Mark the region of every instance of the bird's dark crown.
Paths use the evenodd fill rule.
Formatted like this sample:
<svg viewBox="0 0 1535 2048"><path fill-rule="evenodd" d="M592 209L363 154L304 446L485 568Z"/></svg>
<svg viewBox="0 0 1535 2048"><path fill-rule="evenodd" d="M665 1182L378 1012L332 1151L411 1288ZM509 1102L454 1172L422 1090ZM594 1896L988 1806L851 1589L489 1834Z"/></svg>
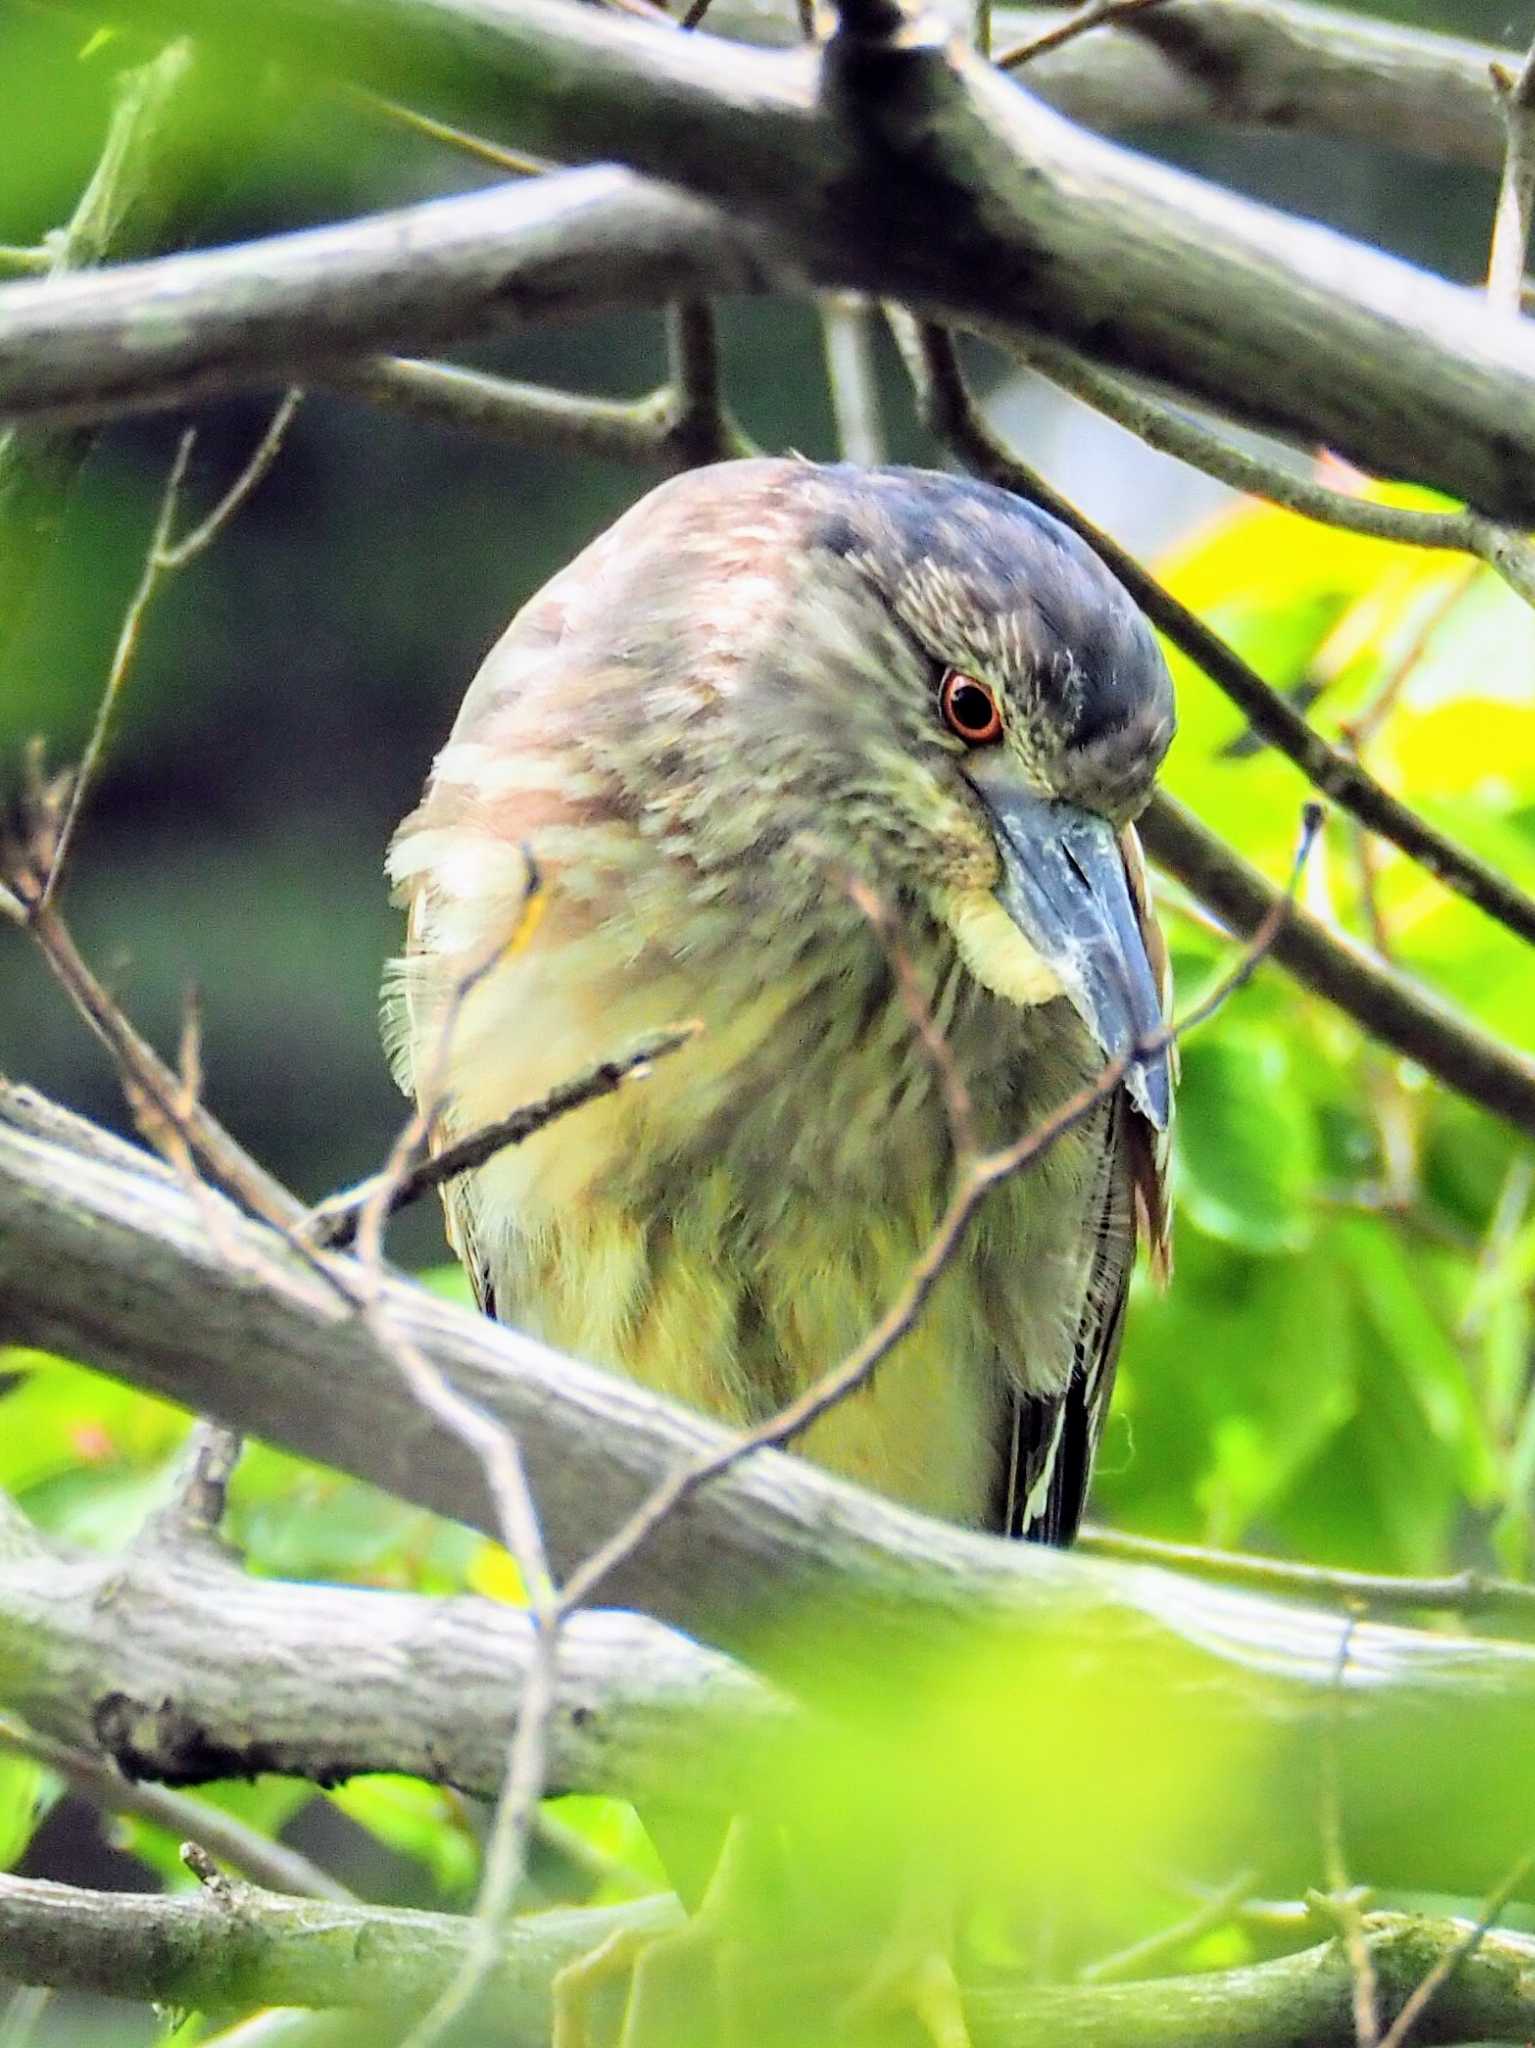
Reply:
<svg viewBox="0 0 1535 2048"><path fill-rule="evenodd" d="M915 468L806 467L802 474L811 512L810 545L854 565L875 588L893 615L934 664L973 667L1007 695L1016 718L1030 725L1053 793L1115 816L1130 816L1143 802L1175 728L1171 680L1152 631L1124 589L1083 542L1050 514L993 485Z"/></svg>

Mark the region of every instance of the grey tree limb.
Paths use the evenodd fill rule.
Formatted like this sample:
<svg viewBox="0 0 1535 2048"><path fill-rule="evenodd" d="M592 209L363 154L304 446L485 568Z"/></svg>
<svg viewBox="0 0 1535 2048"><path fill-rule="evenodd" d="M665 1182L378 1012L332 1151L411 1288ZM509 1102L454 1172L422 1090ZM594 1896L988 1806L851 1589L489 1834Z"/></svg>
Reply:
<svg viewBox="0 0 1535 2048"><path fill-rule="evenodd" d="M170 1786L277 1772L328 1785L367 1771L405 1772L492 1799L501 1787L512 1724L535 1656L527 1613L476 1597L441 1598L248 1577L217 1542L158 1546L114 1556L62 1554L34 1534L0 1554L0 1704L48 1737L112 1762L130 1778ZM656 1792L725 1812L743 1804L766 1745L788 1722L787 1705L735 1665L642 1616L605 1611L576 1617L561 1637L548 1788L642 1798Z"/></svg>
<svg viewBox="0 0 1535 2048"><path fill-rule="evenodd" d="M1036 332L1055 336L1099 360L1159 379L1234 416L1306 444L1325 442L1375 474L1416 476L1508 521L1535 521L1535 327L1488 309L1476 296L1329 230L1234 196L1078 128L943 35L937 17L921 16L894 38L833 38L822 71L808 54L764 52L548 0L277 0L254 16L212 0L125 0L125 19L195 29L238 48L241 35L331 72L561 159L615 158L765 228L815 286L863 290L1011 342ZM0 295L0 333L23 295L47 289L33 282ZM0 406L16 404L21 390L0 354Z"/></svg>
<svg viewBox="0 0 1535 2048"><path fill-rule="evenodd" d="M1156 12L1165 19L1100 30L1031 61L1026 84L1060 112L1104 133L1123 134L1148 126L1223 126L1337 136L1497 171L1504 141L1488 66L1502 54L1495 46L1296 0L1171 0ZM768 47L791 48L803 39L796 0L711 0L704 32ZM1008 5L993 8L993 45L1000 52L1068 19L1075 9ZM955 31L966 32L973 10L969 0L940 0L939 10Z"/></svg>
<svg viewBox="0 0 1535 2048"><path fill-rule="evenodd" d="M408 384L418 405L427 406L441 380L389 365L357 364L357 354L382 347L425 347L530 323L630 306L661 306L688 288L758 290L764 279L745 242L708 207L618 171L596 169L495 187L463 198L427 203L336 227L114 267L111 273L36 281L0 290L0 413L56 423L173 406L231 390L316 377L334 364L338 381Z"/></svg>
<svg viewBox="0 0 1535 2048"><path fill-rule="evenodd" d="M1308 1862L1314 1848L1309 1810L1279 1823L1261 1788L1277 1772L1306 1771L1337 1680L1340 1617L1143 1567L1008 1544L923 1519L781 1454L765 1453L729 1470L659 1528L610 1583L610 1596L741 1656L808 1697L855 1671L871 1639L885 1658L961 1651L978 1627L1068 1634L1076 1669L1115 1698L1171 1690L1191 1711L1259 1731L1265 1767L1235 1784L1214 1826L1210 1859L1250 1860L1249 1830ZM66 1354L489 1531L495 1523L483 1472L461 1442L418 1406L362 1322L276 1235L228 1210L224 1249L210 1241L202 1209L166 1174L132 1169L99 1149L38 1136L0 1121L0 1292L5 1336ZM1509 1759L1524 1755L1535 1698L1535 1649L1364 1623L1352 1628L1343 1681L1352 1823L1384 1831L1395 1879L1481 1889L1487 1868L1525 1848L1526 1811L1509 1793ZM564 1575L674 1469L729 1440L705 1420L393 1279L386 1300L392 1322L485 1414L516 1434L536 1493L555 1569ZM1443 1804L1446 1842L1476 1844L1476 1867L1458 1869L1432 1823ZM1403 1833L1397 1787L1413 1758L1413 1824Z"/></svg>
<svg viewBox="0 0 1535 2048"><path fill-rule="evenodd" d="M452 1980L468 1939L468 1922L435 1913L318 1904L230 1887L189 1897L122 1896L0 1875L0 1936L8 1971L21 1980L202 2009L224 2005L351 2006L382 2013L417 2011ZM1350 1966L1340 1941L1334 1940L1248 1968L1116 1985L1038 1986L1013 1973L963 1987L964 2013L975 2048L1008 2048L1039 2039L1070 2048L1200 2048L1354 2048ZM658 1934L679 1924L677 1903L662 1898L619 1907L553 1911L516 1919L481 2013L504 2048L545 2048L551 2020L550 1985L556 1970L619 1933ZM1488 1932L1451 1974L1413 2032L1419 2044L1525 2038L1535 2026L1535 1943L1519 1935ZM1463 1923L1381 1913L1362 1923L1385 2021L1395 2018L1422 1979L1467 1935ZM819 1981L833 1997L850 1961L824 1950L805 1959L791 1987L802 1998ZM783 1998L783 1958L763 1951L745 1961L760 1973L759 1996Z"/></svg>
<svg viewBox="0 0 1535 2048"><path fill-rule="evenodd" d="M1109 28L1030 63L1028 85L1072 117L1110 133L1150 124L1228 125L1337 136L1497 170L1504 142L1488 65L1500 54L1494 46L1293 0L1172 0L1124 29ZM996 42L1021 40L1069 10L999 9Z"/></svg>

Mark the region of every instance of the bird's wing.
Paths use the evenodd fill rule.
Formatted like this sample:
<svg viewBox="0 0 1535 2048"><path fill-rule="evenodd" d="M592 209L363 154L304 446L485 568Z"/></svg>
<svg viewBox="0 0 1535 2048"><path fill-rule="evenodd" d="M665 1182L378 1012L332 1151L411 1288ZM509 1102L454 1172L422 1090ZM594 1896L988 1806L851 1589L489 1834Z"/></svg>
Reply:
<svg viewBox="0 0 1535 2048"><path fill-rule="evenodd" d="M1086 1219L1094 1240L1075 1339L1073 1372L1064 1393L1054 1400L1015 1393L1009 1399L1000 1491L1002 1532L1014 1537L1060 1545L1072 1542L1080 1522L1097 1446L1113 1387L1136 1245L1145 1243L1154 1277L1165 1281L1171 1262L1167 1133L1154 1130L1121 1089L1114 1098L1103 1126L1102 1168ZM1170 1015L1172 994L1167 948L1151 903L1147 875L1137 835L1127 826L1120 840L1141 933L1161 993L1163 1014Z"/></svg>

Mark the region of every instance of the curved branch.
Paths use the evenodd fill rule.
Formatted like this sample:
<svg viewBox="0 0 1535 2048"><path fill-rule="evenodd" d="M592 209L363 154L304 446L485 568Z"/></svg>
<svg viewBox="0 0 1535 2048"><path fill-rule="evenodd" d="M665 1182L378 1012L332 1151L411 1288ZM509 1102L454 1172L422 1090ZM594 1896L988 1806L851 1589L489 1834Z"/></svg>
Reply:
<svg viewBox="0 0 1535 2048"><path fill-rule="evenodd" d="M1031 61L1027 84L1072 117L1113 133L1144 124L1230 125L1338 136L1495 170L1502 164L1503 135L1488 66L1502 53L1490 45L1291 0L1175 0L1129 27L1096 29L1090 40ZM996 37L1014 41L1068 16L1069 9L998 9Z"/></svg>
<svg viewBox="0 0 1535 2048"><path fill-rule="evenodd" d="M825 59L767 52L544 0L272 0L255 14L212 0L123 0L123 22L178 25L270 59L275 45L311 67L417 103L492 135L514 126L519 143L564 160L611 156L768 229L811 282L895 298L1010 341L1040 330L1304 443L1326 442L1374 474L1419 476L1497 518L1535 522L1535 332L1461 290L1348 238L1235 196L1082 131L944 36L931 16L886 39L833 38ZM0 297L0 326L14 295L46 288L16 284Z"/></svg>
<svg viewBox="0 0 1535 2048"><path fill-rule="evenodd" d="M421 399L422 374L349 362L358 351L461 339L534 321L633 306L661 306L690 288L756 291L764 280L745 243L708 207L615 170L594 169L498 186L463 198L431 202L340 226L0 289L0 414L60 422L177 405L233 389L335 372L338 381L385 382L392 395L408 379Z"/></svg>
<svg viewBox="0 0 1535 2048"><path fill-rule="evenodd" d="M216 1544L164 1545L119 1556L62 1557L38 1538L0 1561L0 1702L56 1741L115 1763L129 1778L173 1786L275 1771L327 1786L363 1772L404 1772L493 1799L503 1783L509 1737L534 1659L533 1630L526 1612L474 1597L445 1598L248 1578ZM722 1658L637 1615L579 1615L562 1632L550 1755L550 1789L693 1801L722 1812L743 1804L767 1743L789 1723L788 1709L764 1686ZM207 1844L240 1865L228 1845Z"/></svg>
<svg viewBox="0 0 1535 2048"><path fill-rule="evenodd" d="M1500 1620L1525 1633L1535 1630L1535 1587L1468 1569L1431 1579L1353 1571L1151 1538L1101 1526L1088 1526L1082 1530L1079 1543L1094 1554L1160 1565L1235 1585L1287 1596L1328 1601L1366 1611L1402 1613L1438 1609Z"/></svg>
<svg viewBox="0 0 1535 2048"><path fill-rule="evenodd" d="M372 1907L320 1906L226 1885L189 1897L127 1897L0 1875L0 1933L9 1972L20 1980L192 2007L267 2004L416 2012L451 1982L463 1959L470 1923L439 1914ZM964 1989L964 2017L975 2048L1011 2048L1020 2040L1046 2040L1066 2048L1244 2048L1353 2048L1352 1967L1340 1941L1245 1968L1113 1985L1038 1986L1016 1970ZM487 1986L499 2041L509 2048L545 2048L552 2018L550 1987L557 1969L620 1935L655 1935L680 1923L677 1902L661 1898L626 1906L546 1912L512 1921L503 1958ZM1488 1932L1456 1963L1413 2031L1417 2043L1524 2039L1535 2029L1535 1943L1519 1935ZM1390 2024L1431 1971L1453 1959L1471 1931L1461 1922L1376 1913L1362 1922L1383 2021ZM860 1965L856 1953L795 1958L788 1978L782 1951L763 1942L735 1959L756 1998L832 2001Z"/></svg>
<svg viewBox="0 0 1535 2048"><path fill-rule="evenodd" d="M1303 1769L1337 1682L1338 1617L1108 1560L1005 1543L923 1519L780 1453L760 1452L691 1498L614 1577L610 1595L747 1656L811 1694L857 1671L872 1639L882 1659L970 1648L976 1627L1069 1632L1074 1669L1111 1693L1186 1698L1191 1712L1241 1712L1273 1767L1234 1789L1220 1820L1238 1862L1245 1829L1274 1829L1273 1807L1243 1808L1276 1773ZM170 1179L0 1123L0 1296L10 1337L69 1355L487 1530L495 1526L484 1475L460 1441L417 1405L364 1326L281 1238L220 1205L219 1243L212 1242L201 1206ZM1506 1757L1520 1752L1535 1705L1535 1650L1365 1623L1352 1627L1345 1673L1354 1820L1387 1833L1402 1881L1481 1884L1482 1870L1454 1872L1430 1821L1435 1800L1450 1799L1461 1819L1451 1834L1494 1861L1525 1848L1521 1802L1509 1799ZM483 1413L517 1435L558 1572L581 1559L672 1470L730 1442L725 1431L625 1383L392 1279L385 1290L391 1320ZM1410 1833L1391 1823L1401 1755L1421 1757ZM1296 1815L1302 1854L1312 1848L1310 1814ZM786 1623L815 1618L810 1640ZM1424 1843L1432 1843L1438 1868L1423 1869Z"/></svg>
<svg viewBox="0 0 1535 2048"><path fill-rule="evenodd" d="M1193 417L1158 402L1118 379L1104 375L1074 352L1041 342L1029 346L1024 359L1053 383L1132 432L1146 444L1240 491L1272 502L1309 519L1364 536L1403 545L1469 553L1493 568L1525 602L1535 605L1535 548L1523 537L1472 512L1402 506L1336 489L1244 448Z"/></svg>

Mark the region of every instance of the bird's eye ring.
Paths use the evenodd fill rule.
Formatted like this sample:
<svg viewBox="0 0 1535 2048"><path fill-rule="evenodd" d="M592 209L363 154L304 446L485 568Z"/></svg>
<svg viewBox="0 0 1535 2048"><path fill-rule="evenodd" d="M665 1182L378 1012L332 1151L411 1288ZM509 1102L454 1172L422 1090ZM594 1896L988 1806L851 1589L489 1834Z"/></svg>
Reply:
<svg viewBox="0 0 1535 2048"><path fill-rule="evenodd" d="M951 731L969 746L980 746L994 742L1002 736L1002 721L1000 708L992 690L973 676L959 670L949 670L944 677L940 692L940 708L945 722Z"/></svg>

